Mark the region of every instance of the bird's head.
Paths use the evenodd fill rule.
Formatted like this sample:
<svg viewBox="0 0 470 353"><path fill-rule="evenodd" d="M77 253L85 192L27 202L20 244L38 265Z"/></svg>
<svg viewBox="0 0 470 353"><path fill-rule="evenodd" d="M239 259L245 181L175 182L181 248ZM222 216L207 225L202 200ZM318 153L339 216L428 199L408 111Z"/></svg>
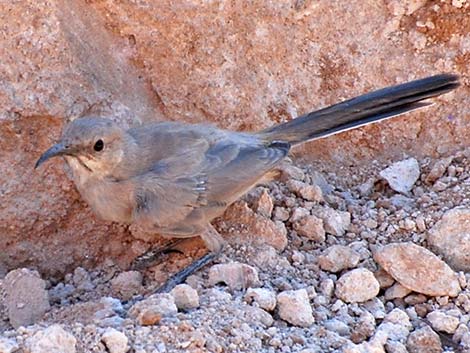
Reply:
<svg viewBox="0 0 470 353"><path fill-rule="evenodd" d="M80 169L84 172L92 173L97 176L107 176L119 164L123 157L125 140L124 136L125 132L116 124L112 121L107 119L92 117L87 117L74 120L64 130L60 141L43 153L36 163L35 168L37 168L47 160L53 157L60 156L65 156L67 160L73 169Z"/></svg>

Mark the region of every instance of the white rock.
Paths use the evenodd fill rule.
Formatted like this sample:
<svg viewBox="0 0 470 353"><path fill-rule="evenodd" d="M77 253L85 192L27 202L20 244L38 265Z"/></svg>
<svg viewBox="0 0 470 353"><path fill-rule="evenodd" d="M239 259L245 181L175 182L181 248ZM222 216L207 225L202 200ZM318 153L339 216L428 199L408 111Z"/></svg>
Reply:
<svg viewBox="0 0 470 353"><path fill-rule="evenodd" d="M255 268L246 264L234 262L235 263L221 264L216 264L210 268L208 281L210 286L213 286L219 283L225 283L230 289L237 290L250 287L255 287L259 286L258 270Z"/></svg>
<svg viewBox="0 0 470 353"><path fill-rule="evenodd" d="M356 266L359 262L360 258L359 254L348 246L338 245L333 245L325 250L322 254L318 259L319 264L321 269L331 272L339 272L345 269L351 268Z"/></svg>
<svg viewBox="0 0 470 353"><path fill-rule="evenodd" d="M359 268L349 271L340 277L336 284L336 289L335 293L337 297L348 303L364 302L376 297L379 292L380 288L379 282L377 281L372 272L364 268Z"/></svg>
<svg viewBox="0 0 470 353"><path fill-rule="evenodd" d="M10 339L5 337L0 337L0 353L12 353L18 350L19 349L19 345L18 344L14 339Z"/></svg>
<svg viewBox="0 0 470 353"><path fill-rule="evenodd" d="M392 286L386 289L384 296L385 300L389 301L398 298L403 298L412 292L411 290L403 286L399 283L397 282Z"/></svg>
<svg viewBox="0 0 470 353"><path fill-rule="evenodd" d="M40 320L50 308L47 290L45 288L45 281L40 278L38 272L24 268L11 271L6 275L3 285L5 292L5 304L10 322L13 327L26 326L33 324Z"/></svg>
<svg viewBox="0 0 470 353"><path fill-rule="evenodd" d="M436 333L428 326L424 326L423 328L413 331L408 337L406 345L410 353L440 353L443 351L440 339L437 333Z"/></svg>
<svg viewBox="0 0 470 353"><path fill-rule="evenodd" d="M449 315L442 311L436 310L431 312L426 316L427 320L431 323L431 325L435 330L451 334L455 333L456 330L459 324L459 318Z"/></svg>
<svg viewBox="0 0 470 353"><path fill-rule="evenodd" d="M285 291L278 294L277 299L279 316L284 320L296 326L307 327L311 326L314 322L314 319L307 292L304 288L299 290L291 291Z"/></svg>
<svg viewBox="0 0 470 353"><path fill-rule="evenodd" d="M125 353L129 350L128 344L128 340L127 336L123 333L112 328L108 328L102 335L101 339L107 348L110 353Z"/></svg>
<svg viewBox="0 0 470 353"><path fill-rule="evenodd" d="M66 331L59 325L52 325L45 329L38 332L26 340L25 345L27 349L28 353L76 353L76 340L74 336Z"/></svg>
<svg viewBox="0 0 470 353"><path fill-rule="evenodd" d="M312 213L319 218L321 218L323 221L324 228L327 233L337 236L343 236L350 225L351 221L351 214L348 212L340 211L327 207L320 208L315 208Z"/></svg>
<svg viewBox="0 0 470 353"><path fill-rule="evenodd" d="M170 293L174 297L176 306L181 310L186 310L193 309L199 307L199 296L197 291L190 286L186 284L179 284L172 289Z"/></svg>
<svg viewBox="0 0 470 353"><path fill-rule="evenodd" d="M408 193L412 188L415 183L418 179L420 175L420 170L418 162L415 158L410 158L395 163L380 172L380 176L387 181L391 188L396 191L402 193Z"/></svg>
<svg viewBox="0 0 470 353"><path fill-rule="evenodd" d="M129 316L135 319L142 325L152 325L159 322L160 318L166 316L172 316L176 314L178 310L173 295L166 293L161 293L159 294L155 294L143 300L138 302L131 307L128 312Z"/></svg>
<svg viewBox="0 0 470 353"><path fill-rule="evenodd" d="M276 305L276 296L274 292L270 290L263 288L249 288L246 293L244 297L245 301L249 303L256 302L259 306L261 308L267 311L273 311Z"/></svg>

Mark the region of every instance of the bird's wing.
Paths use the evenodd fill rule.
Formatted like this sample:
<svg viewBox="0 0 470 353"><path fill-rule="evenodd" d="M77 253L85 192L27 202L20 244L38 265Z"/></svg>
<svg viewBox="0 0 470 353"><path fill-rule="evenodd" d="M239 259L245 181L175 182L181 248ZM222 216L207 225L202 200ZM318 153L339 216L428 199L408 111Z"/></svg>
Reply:
<svg viewBox="0 0 470 353"><path fill-rule="evenodd" d="M136 181L134 217L138 222L153 223L157 228L164 229L176 228L181 229L181 233L197 231L193 223L211 221L205 219L203 211L213 206L225 208L229 204L233 202L255 184L287 154L290 146L288 144L264 142L251 135L223 131L212 128L212 131L197 131L189 136L186 132L180 142L180 148L174 149L171 154L155 162L150 170L136 177ZM174 139L182 138L175 133Z"/></svg>

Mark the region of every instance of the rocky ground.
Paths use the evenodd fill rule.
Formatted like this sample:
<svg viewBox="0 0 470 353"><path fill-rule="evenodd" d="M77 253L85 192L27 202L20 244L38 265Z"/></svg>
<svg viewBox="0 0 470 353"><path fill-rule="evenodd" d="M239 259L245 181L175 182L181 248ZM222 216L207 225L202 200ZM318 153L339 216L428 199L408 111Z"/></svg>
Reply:
<svg viewBox="0 0 470 353"><path fill-rule="evenodd" d="M2 295L0 352L27 352L36 353L69 352L153 353L160 352L391 352L470 352L470 292L466 284L470 279L470 188L470 150L464 150L441 160L417 160L410 158L387 165L371 164L366 168L346 167L332 174L327 165L286 165L282 170L280 181L256 188L242 200L233 205L215 225L229 242L221 257L167 294L151 294L166 277L190 261L188 254L199 257L205 251L196 241L186 247L185 254L173 253L165 256L165 261L142 272L120 270L110 258L103 267L92 270L77 268L60 282L39 276L33 270L19 269L9 272L1 281Z"/></svg>

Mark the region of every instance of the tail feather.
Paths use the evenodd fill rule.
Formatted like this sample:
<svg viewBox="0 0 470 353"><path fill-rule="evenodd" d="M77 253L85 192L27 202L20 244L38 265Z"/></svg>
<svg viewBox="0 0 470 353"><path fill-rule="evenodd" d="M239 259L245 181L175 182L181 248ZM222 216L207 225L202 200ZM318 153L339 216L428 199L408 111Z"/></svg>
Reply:
<svg viewBox="0 0 470 353"><path fill-rule="evenodd" d="M272 141L286 141L294 145L310 140L316 139L371 123L389 118L433 104L422 100L435 97L459 87L459 76L452 74L442 74L378 90L304 115L285 123L274 126L260 132L262 136Z"/></svg>

